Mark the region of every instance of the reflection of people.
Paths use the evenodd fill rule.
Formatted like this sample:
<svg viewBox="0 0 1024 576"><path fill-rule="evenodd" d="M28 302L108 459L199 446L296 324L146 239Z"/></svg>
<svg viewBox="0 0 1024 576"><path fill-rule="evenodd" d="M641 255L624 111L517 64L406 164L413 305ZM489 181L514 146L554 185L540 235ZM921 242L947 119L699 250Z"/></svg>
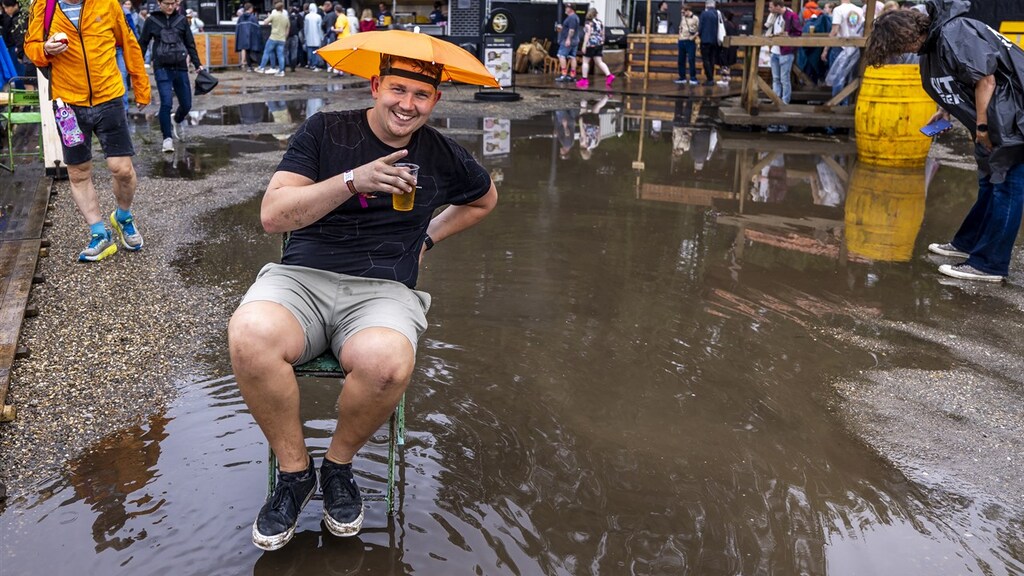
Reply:
<svg viewBox="0 0 1024 576"><path fill-rule="evenodd" d="M125 88L116 63L116 46L122 46L127 67L131 76L135 100L140 112L150 102L150 86L139 44L127 24L120 4L113 2L90 5L88 18L71 20L67 14L81 14L83 0L73 0L53 15L49 38L43 38L44 13L46 2L33 2L24 47L26 55L39 67L50 66L50 98L63 100L73 111L83 138L80 143L69 147L61 137L64 161L67 166L72 197L90 230L90 243L79 255L79 260L85 262L97 261L116 253L115 233L126 249L133 251L142 249L143 240L135 225L131 210L137 184L136 173L132 163L134 151L128 127L127 114L122 98ZM105 155L107 165L113 177L113 191L118 208L109 218L113 233L105 226L92 177L92 135L97 137ZM61 36L77 40L60 42Z"/></svg>
<svg viewBox="0 0 1024 576"><path fill-rule="evenodd" d="M841 180L831 165L820 157L816 164L817 181L817 185L812 188L813 204L832 207L836 207L842 205L845 198L845 190Z"/></svg>
<svg viewBox="0 0 1024 576"><path fill-rule="evenodd" d="M672 135L673 173L675 169L675 159L690 151L692 143L692 128L695 124L701 105L700 101L695 101L691 99L677 99L673 118Z"/></svg>
<svg viewBox="0 0 1024 576"><path fill-rule="evenodd" d="M694 163L694 169L697 173L702 170L706 162L710 160L717 146L717 130L713 127L709 128L693 128L691 153Z"/></svg>
<svg viewBox="0 0 1024 576"><path fill-rule="evenodd" d="M773 153L773 157L768 164L763 167L759 173L753 176L753 187L751 193L752 200L756 202L779 203L785 199L788 191L788 186L784 155L780 153Z"/></svg>
<svg viewBox="0 0 1024 576"><path fill-rule="evenodd" d="M567 159L575 141L575 128L576 124L575 119L576 112L568 110L555 110L555 137L559 147L559 155L561 159Z"/></svg>
<svg viewBox="0 0 1024 576"><path fill-rule="evenodd" d="M881 66L894 56L907 52L919 53L922 84L929 95L940 107L931 121L953 115L969 129L974 137L979 176L979 196L950 243L930 244L929 251L942 255L967 259L961 264L940 266L939 272L956 278L996 282L1004 280L1008 274L1012 250L1019 230L1024 209L1024 133L1018 123L1018 117L1024 109L1024 60L1016 47L983 23L966 17L970 4L964 0L928 0L929 16L913 10L896 10L878 16L864 55L870 65Z"/></svg>
<svg viewBox="0 0 1024 576"><path fill-rule="evenodd" d="M608 96L604 95L587 110L586 101L581 101L581 112L579 116L579 127L580 155L583 160L588 160L592 157L593 151L601 141L601 136L600 115L601 111L608 101Z"/></svg>
<svg viewBox="0 0 1024 576"><path fill-rule="evenodd" d="M291 232L281 263L264 266L233 316L228 329L230 356L238 384L250 411L267 438L279 462L278 485L253 524L253 543L266 550L278 549L291 539L302 506L317 488L317 475L305 445L299 413L299 389L292 367L331 351L347 375L339 400L338 423L318 475L324 502L323 519L329 531L338 536L355 536L363 520L362 500L351 469L354 455L393 412L412 376L418 339L425 329L431 295L414 289L425 250L481 221L497 204L497 192L485 169L462 147L426 124L440 96L441 65L384 55L378 75L370 83L374 105L371 109L317 114L302 124L267 187L260 214L265 230L274 233ZM393 210L391 195L417 191L412 211ZM420 165L418 177L394 163L402 159Z"/></svg>

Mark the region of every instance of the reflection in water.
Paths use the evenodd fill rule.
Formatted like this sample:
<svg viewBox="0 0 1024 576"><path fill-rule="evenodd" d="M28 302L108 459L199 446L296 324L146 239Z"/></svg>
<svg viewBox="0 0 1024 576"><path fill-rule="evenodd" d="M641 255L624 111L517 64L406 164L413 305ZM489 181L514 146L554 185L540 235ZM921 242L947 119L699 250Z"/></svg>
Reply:
<svg viewBox="0 0 1024 576"><path fill-rule="evenodd" d="M76 496L97 513L91 529L97 553L109 548L125 550L134 542L147 538L147 530L124 534L123 528L129 517L157 515L165 501L159 494L155 494L147 487L153 480L162 442L166 438L165 427L168 419L158 415L150 417L146 427L137 427L120 432L103 440L87 454L70 462L68 466L68 479ZM131 496L131 513L125 508Z"/></svg>
<svg viewBox="0 0 1024 576"><path fill-rule="evenodd" d="M947 291L910 264L879 264L906 250L911 227L946 226L942 211L922 224L918 219L924 180L855 165L852 144L719 132L713 153L692 157L694 129L709 132L707 113L688 119L690 150L676 136L675 103L647 108L673 124L673 138L650 139L653 122L629 102L607 102L599 114L623 110L622 137L602 140L590 162L573 153L560 158L564 138L574 147L581 116L572 110L512 124L511 153L484 158L489 171L504 174L501 217L425 258L420 288L436 294L408 396L408 441L401 455L398 513L391 519L371 503L363 534L347 541L328 536L320 524L318 502L306 507L292 545L264 555L248 543L254 509L265 493L267 449L229 376L191 386L166 416L135 433L142 442L110 441L121 452L139 453L123 473L101 474L110 458L86 456L76 463L75 480L60 480L0 515L4 571L56 573L73 557L80 573L133 574L155 565L170 573L225 574L357 573L362 574L902 574L1023 573L1022 511L956 484L921 487L856 439L837 416L830 380L873 367L874 351L827 337L830 329L855 325L859 316L922 317L952 323L972 309L950 304ZM220 242L196 244L181 274L199 289L211 286L241 294L256 271L279 250L279 239L259 234L259 198L211 216L204 224ZM303 415L312 453L319 457L328 444L336 392L329 384L303 387ZM905 366L944 369L953 361L930 345L905 338L892 343ZM381 433L361 455L368 463L358 482L368 491L382 488L386 454ZM948 171L934 178L927 202L946 206L971 200ZM220 374L229 371L226 354L212 360ZM886 238L884 222L896 215L901 221ZM474 151L483 155L485 138L477 134ZM96 552L95 525L106 547ZM894 186L908 197L883 193ZM97 478L85 491L82 478Z"/></svg>

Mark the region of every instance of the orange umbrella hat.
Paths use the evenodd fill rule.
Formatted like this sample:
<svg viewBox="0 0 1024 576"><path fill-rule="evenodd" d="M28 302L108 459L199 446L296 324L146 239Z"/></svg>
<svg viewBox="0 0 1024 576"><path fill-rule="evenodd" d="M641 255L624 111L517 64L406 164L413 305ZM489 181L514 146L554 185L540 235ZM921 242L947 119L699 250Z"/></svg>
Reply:
<svg viewBox="0 0 1024 576"><path fill-rule="evenodd" d="M442 65L440 80L492 87L500 87L499 83L481 62L469 52L451 43L426 34L397 30L358 33L335 41L316 52L333 68L368 79L380 74L382 55L397 56Z"/></svg>

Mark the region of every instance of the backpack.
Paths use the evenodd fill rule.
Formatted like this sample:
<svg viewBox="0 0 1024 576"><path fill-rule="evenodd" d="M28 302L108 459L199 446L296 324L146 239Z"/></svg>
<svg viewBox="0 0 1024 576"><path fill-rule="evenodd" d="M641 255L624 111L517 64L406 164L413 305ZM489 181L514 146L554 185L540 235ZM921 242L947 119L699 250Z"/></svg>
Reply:
<svg viewBox="0 0 1024 576"><path fill-rule="evenodd" d="M155 41L153 58L154 62L162 67L175 67L187 64L187 51L184 44L181 31L175 26L186 18L178 13L177 18L173 19L166 25L158 18L153 18L154 22L160 26L161 30Z"/></svg>

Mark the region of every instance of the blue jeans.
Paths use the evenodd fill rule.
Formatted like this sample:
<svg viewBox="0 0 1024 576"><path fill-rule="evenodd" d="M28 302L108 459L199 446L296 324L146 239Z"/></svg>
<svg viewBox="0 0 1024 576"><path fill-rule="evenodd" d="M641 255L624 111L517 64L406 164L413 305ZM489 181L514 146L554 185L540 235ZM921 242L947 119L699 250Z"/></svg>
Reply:
<svg viewBox="0 0 1024 576"><path fill-rule="evenodd" d="M687 76L687 64L689 65L690 79L696 81L697 77L696 60L697 46L695 40L680 40L678 43L678 74L680 80L685 80Z"/></svg>
<svg viewBox="0 0 1024 576"><path fill-rule="evenodd" d="M160 102L158 116L162 134L165 139L172 137L171 112L173 97L177 96L179 105L174 115L174 123L181 123L191 110L192 102L192 95L189 83L189 78L187 70L179 70L163 68L157 68L154 73L156 79Z"/></svg>
<svg viewBox="0 0 1024 576"><path fill-rule="evenodd" d="M282 41L272 40L268 40L264 48L262 59L260 65L261 68L267 68L271 58L272 53L273 54L277 62L276 68L283 72L285 68L285 60L284 56L285 52L285 43Z"/></svg>
<svg viewBox="0 0 1024 576"><path fill-rule="evenodd" d="M306 45L306 49L307 57L307 62L310 67L322 67L324 64L322 58L314 52L320 48Z"/></svg>
<svg viewBox="0 0 1024 576"><path fill-rule="evenodd" d="M771 56L771 67L773 83L773 89L785 104L789 104L791 100L792 87L791 78L792 69L795 58L795 54L782 55L773 53Z"/></svg>
<svg viewBox="0 0 1024 576"><path fill-rule="evenodd" d="M989 176L980 176L978 197L953 239L952 244L959 249L970 254L967 264L983 272L1004 276L1008 275L1011 252L1020 227L1024 203L1024 164L1018 164L1009 170L1003 183L993 184Z"/></svg>

